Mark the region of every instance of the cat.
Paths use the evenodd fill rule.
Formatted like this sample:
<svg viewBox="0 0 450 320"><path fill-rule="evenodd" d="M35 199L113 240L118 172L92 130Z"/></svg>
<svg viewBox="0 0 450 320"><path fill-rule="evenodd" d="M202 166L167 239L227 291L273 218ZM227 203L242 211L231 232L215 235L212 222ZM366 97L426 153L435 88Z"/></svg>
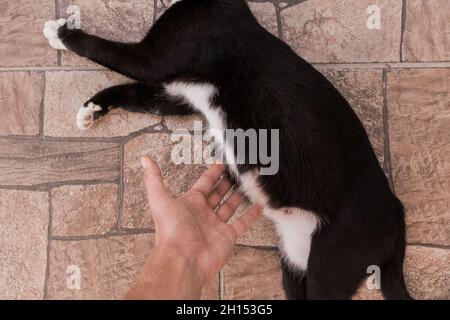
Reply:
<svg viewBox="0 0 450 320"><path fill-rule="evenodd" d="M279 171L273 175L260 175L261 163L229 165L230 174L252 202L263 206L265 215L275 223L279 239L284 290L288 299L350 299L366 277L369 266L379 266L381 271L381 289L386 299L411 299L405 284L402 269L405 251L405 227L403 206L393 193L376 157L365 130L349 104L332 84L311 65L301 58L285 43L264 29L257 21L244 0L176 0L154 24L143 40L137 43L120 43L106 40L69 27L64 19L47 22L43 31L53 48L70 51L135 80L137 82L112 87L99 92L82 106L77 116L77 125L82 129L88 129L97 118L118 107L132 111L162 115L188 115L200 111L212 127L222 132L226 129L279 129ZM232 163L236 154L227 141L221 141L228 163Z"/></svg>

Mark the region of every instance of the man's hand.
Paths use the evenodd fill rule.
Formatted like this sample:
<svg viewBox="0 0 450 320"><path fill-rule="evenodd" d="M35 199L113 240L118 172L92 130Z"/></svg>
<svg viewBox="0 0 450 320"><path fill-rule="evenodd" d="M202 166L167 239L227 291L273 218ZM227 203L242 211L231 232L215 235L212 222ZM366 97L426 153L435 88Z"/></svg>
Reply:
<svg viewBox="0 0 450 320"><path fill-rule="evenodd" d="M160 169L154 161L144 156L142 163L145 170L144 181L148 196L149 205L156 229L156 248L152 257L127 297L138 299L168 299L173 298L190 299L199 298L203 286L210 280L219 273L231 255L238 238L247 231L258 219L261 215L261 208L255 206L251 208L232 224L227 223L242 202L242 195L238 192L233 192L231 196L223 201L224 196L231 190L232 184L223 176L225 169L224 165L213 165L205 172L191 189L181 197L176 200L165 188Z"/></svg>
<svg viewBox="0 0 450 320"><path fill-rule="evenodd" d="M148 158L143 158L142 163L145 169L144 179L148 197L150 210L155 224L156 232L156 246L168 247L178 251L182 255L190 259L195 258L201 276L206 282L216 275L222 268L230 256L238 238L250 228L260 216L261 208L253 207L232 224L226 224L242 202L243 198L239 192L235 192L221 205L222 199L232 187L231 183L223 176L226 167L222 165L215 165L209 168L189 191L177 200L166 190L159 168L155 162Z"/></svg>

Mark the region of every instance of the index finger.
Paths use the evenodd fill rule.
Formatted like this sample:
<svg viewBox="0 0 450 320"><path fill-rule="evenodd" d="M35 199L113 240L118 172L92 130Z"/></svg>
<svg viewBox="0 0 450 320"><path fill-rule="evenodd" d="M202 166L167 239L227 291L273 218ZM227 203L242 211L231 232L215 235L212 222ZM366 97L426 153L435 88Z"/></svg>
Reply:
<svg viewBox="0 0 450 320"><path fill-rule="evenodd" d="M200 192L205 196L208 197L211 193L222 175L225 172L226 166L222 164L218 165L212 165L198 180L191 189Z"/></svg>

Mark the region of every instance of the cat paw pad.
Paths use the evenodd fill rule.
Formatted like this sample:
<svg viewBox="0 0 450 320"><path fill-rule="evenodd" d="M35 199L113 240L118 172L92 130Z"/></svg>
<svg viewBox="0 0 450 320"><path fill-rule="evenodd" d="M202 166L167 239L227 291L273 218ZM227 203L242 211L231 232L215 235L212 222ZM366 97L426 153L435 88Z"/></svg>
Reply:
<svg viewBox="0 0 450 320"><path fill-rule="evenodd" d="M94 122L94 117L95 113L101 111L102 107L91 102L90 102L86 105L81 107L77 115L77 127L81 130L85 130L91 127Z"/></svg>
<svg viewBox="0 0 450 320"><path fill-rule="evenodd" d="M60 19L58 20L50 20L46 22L44 28L43 32L45 37L49 40L50 45L55 49L60 50L67 50L67 48L66 47L58 36L58 29L66 24L66 19Z"/></svg>

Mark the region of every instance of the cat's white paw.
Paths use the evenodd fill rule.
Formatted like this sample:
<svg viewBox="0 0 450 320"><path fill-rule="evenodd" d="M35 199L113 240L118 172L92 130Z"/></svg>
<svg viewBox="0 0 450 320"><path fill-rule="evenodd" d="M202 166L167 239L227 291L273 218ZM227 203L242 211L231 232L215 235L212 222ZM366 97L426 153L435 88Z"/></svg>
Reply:
<svg viewBox="0 0 450 320"><path fill-rule="evenodd" d="M87 106L82 106L79 111L77 115L77 127L81 130L85 130L91 127L94 122L94 116L95 112L101 111L102 107L91 102L86 105Z"/></svg>
<svg viewBox="0 0 450 320"><path fill-rule="evenodd" d="M58 20L50 20L46 22L44 28L43 32L45 37L49 40L50 45L55 49L60 50L67 50L67 49L63 43L59 38L58 35L58 31L60 27L66 24L66 19L60 19Z"/></svg>

